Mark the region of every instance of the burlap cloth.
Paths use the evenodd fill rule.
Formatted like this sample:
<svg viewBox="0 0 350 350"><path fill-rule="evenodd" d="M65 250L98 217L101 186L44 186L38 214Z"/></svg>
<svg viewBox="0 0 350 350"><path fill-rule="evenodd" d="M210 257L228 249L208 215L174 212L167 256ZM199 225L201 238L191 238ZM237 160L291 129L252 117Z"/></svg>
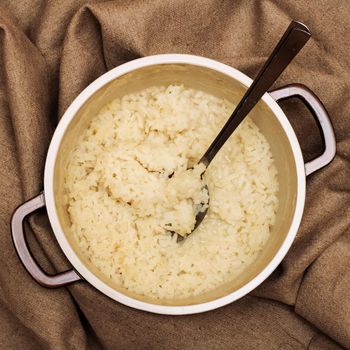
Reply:
<svg viewBox="0 0 350 350"><path fill-rule="evenodd" d="M199 0L117 1L100 2L72 1L26 1L0 0L0 42L1 46L0 81L0 238L0 349L213 349L333 349L350 348L350 135L349 113L350 109L350 2L346 0L240 1ZM329 110L337 136L337 155L332 164L308 178L305 214L295 242L281 265L265 283L250 295L230 305L208 313L181 317L159 316L131 309L111 300L84 282L54 290L44 289L31 279L18 260L11 241L9 224L11 214L16 206L38 193L42 188L44 163L48 145L54 128L63 112L78 93L91 82L107 70L137 57L163 53L189 53L206 56L228 64L253 77L292 18L300 19L310 26L313 37L297 58L278 81L277 86L292 82L303 82L316 92ZM42 212L32 217L28 231L29 240L35 255L48 272L56 272L69 267L53 236L46 214ZM312 119L300 103L288 102L283 107L300 137L305 157L310 158L321 151L321 141Z"/></svg>

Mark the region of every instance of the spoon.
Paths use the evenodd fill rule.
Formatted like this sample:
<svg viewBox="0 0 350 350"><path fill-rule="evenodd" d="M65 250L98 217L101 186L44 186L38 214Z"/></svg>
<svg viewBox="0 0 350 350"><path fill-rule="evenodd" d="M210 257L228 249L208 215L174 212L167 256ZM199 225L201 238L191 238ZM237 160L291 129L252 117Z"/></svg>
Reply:
<svg viewBox="0 0 350 350"><path fill-rule="evenodd" d="M200 160L199 163L203 163L207 168L215 156L238 126L253 108L281 74L288 65L303 47L311 36L309 29L303 23L296 21L292 21L264 65L260 70L255 79L246 92L226 123ZM194 231L200 224L203 220L208 210L208 206L205 211L199 212L196 216L196 220L194 228L186 237ZM177 242L182 241L185 237L177 234ZM205 184L205 187L209 193L208 187Z"/></svg>

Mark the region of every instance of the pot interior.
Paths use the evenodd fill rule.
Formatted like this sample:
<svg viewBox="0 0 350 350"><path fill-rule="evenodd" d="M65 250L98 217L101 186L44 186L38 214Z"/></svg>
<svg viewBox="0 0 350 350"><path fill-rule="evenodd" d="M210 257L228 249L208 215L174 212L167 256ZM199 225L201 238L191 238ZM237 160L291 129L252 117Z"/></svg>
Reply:
<svg viewBox="0 0 350 350"><path fill-rule="evenodd" d="M63 137L56 159L54 177L54 188L55 202L59 220L68 241L83 264L103 282L119 292L139 300L155 304L166 305L192 305L214 300L233 292L249 282L263 270L276 254L288 234L295 212L298 183L295 160L289 141L283 128L274 114L265 102L261 100L249 115L258 126L269 142L278 171L279 187L279 207L276 221L267 244L254 263L247 268L239 277L210 292L192 298L177 300L155 300L136 295L115 284L107 278L83 256L70 230L70 222L65 201L63 187L68 152L72 149L78 136L88 125L91 119L97 114L101 107L118 97L135 92L153 85L168 85L172 83L183 84L187 87L199 89L237 104L247 88L240 82L224 74L208 68L186 64L161 64L137 69L118 78L100 88L80 109L72 120Z"/></svg>

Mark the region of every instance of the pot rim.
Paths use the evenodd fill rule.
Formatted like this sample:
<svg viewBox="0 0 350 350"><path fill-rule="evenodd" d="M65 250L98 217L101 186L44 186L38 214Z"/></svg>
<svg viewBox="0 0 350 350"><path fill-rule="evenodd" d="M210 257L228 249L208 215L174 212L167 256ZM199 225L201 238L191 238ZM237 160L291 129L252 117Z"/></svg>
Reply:
<svg viewBox="0 0 350 350"><path fill-rule="evenodd" d="M251 85L253 80L238 70L227 65L211 59L199 56L183 54L162 54L136 59L121 65L107 72L94 81L81 92L74 100L61 118L52 138L47 155L44 174L44 190L48 216L54 233L59 244L64 253L77 272L88 282L104 294L121 303L133 308L160 314L175 315L195 314L215 309L228 304L242 297L250 292L263 282L276 268L285 256L293 242L300 224L304 208L306 180L304 161L299 143L293 129L283 111L268 93L265 93L262 99L268 106L282 125L290 144L294 157L297 179L297 192L294 215L287 236L276 254L261 272L250 281L237 290L220 298L207 302L199 304L180 306L168 306L149 303L138 300L120 293L103 282L90 271L80 260L64 235L56 210L53 183L54 171L58 149L65 132L73 118L84 103L95 93L107 83L125 74L143 67L162 64L186 64L204 67L218 71L238 81L247 87Z"/></svg>

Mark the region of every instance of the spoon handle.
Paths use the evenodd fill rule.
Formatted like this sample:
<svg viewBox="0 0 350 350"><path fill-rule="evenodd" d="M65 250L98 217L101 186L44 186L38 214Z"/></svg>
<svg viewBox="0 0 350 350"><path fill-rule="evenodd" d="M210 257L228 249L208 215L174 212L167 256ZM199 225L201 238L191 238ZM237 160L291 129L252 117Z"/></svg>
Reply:
<svg viewBox="0 0 350 350"><path fill-rule="evenodd" d="M208 166L217 153L246 116L268 90L292 60L307 42L311 36L309 29L302 22L292 21L282 37L264 65L259 72L257 76L224 126L201 159L200 162Z"/></svg>

